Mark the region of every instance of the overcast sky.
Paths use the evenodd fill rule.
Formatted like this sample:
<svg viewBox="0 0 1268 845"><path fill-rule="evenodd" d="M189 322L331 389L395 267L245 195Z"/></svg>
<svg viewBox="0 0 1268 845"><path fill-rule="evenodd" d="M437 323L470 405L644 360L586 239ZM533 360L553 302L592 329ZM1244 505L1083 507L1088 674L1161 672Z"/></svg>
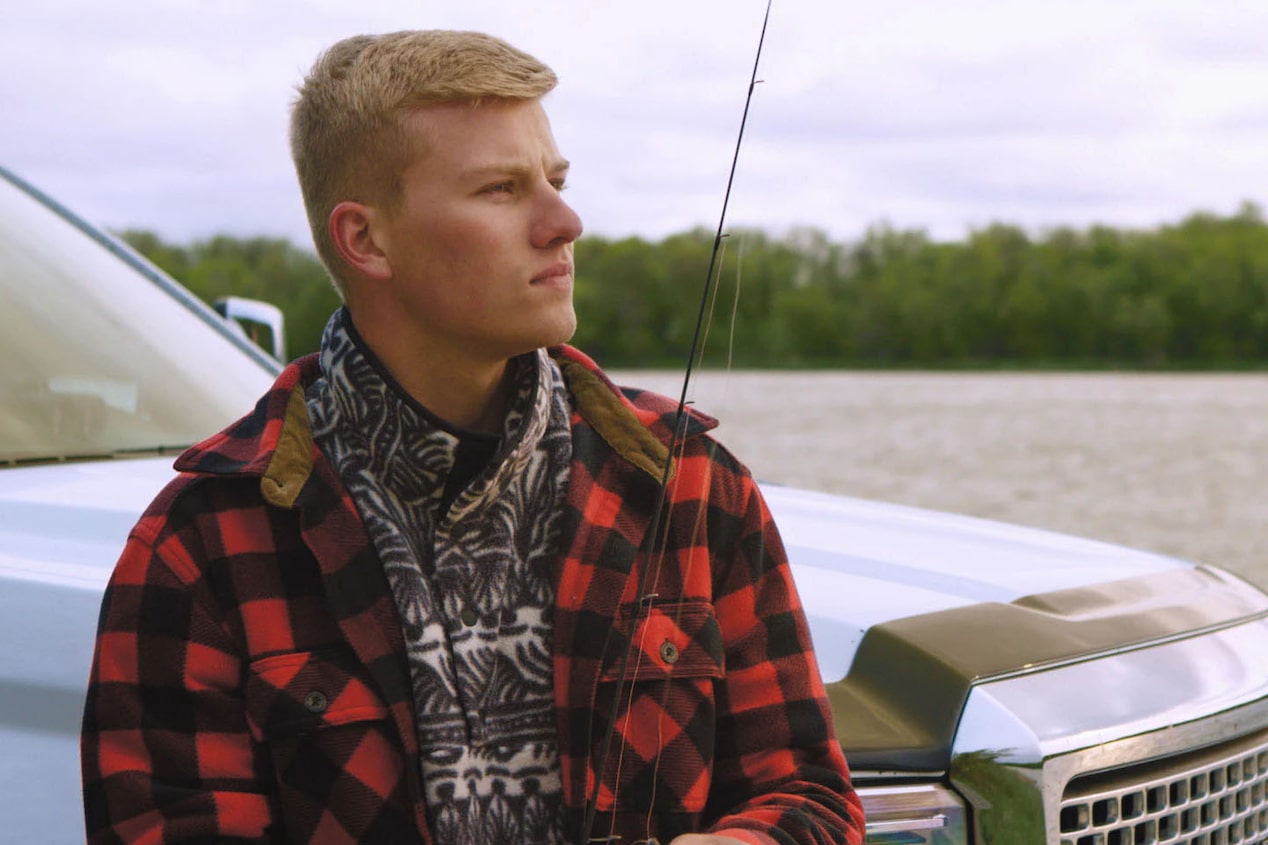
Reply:
<svg viewBox="0 0 1268 845"><path fill-rule="evenodd" d="M715 227L765 0L443 0L38 0L5 3L0 19L0 163L109 229L148 228L179 242L218 233L279 235L309 244L286 144L287 111L296 85L321 48L347 35L410 28L480 29L503 37L552 65L562 82L546 101L560 149L574 164L568 196L592 233L657 237L695 225ZM804 224L849 241L880 221L950 239L996 220L1037 230L1058 225L1157 226L1199 209L1231 214L1244 199L1263 203L1268 155L1268 1L1240 0L775 0L729 217L730 225L759 225L777 234Z"/></svg>

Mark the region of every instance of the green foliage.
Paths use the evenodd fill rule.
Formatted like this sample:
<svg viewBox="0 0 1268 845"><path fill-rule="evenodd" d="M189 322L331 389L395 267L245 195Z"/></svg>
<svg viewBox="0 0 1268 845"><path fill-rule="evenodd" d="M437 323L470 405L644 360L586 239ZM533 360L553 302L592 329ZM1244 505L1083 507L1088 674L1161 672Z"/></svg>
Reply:
<svg viewBox="0 0 1268 845"><path fill-rule="evenodd" d="M934 242L925 233L875 226L853 244L834 243L821 231L800 228L779 239L753 229L730 234L717 261L701 361L707 366L774 367L1016 367L1244 368L1268 365L1268 227L1259 208L1248 203L1229 217L1195 213L1178 223L1145 232L1100 226L1056 229L1037 235L1006 224L994 224L953 243ZM698 229L654 241L587 236L576 244L578 332L573 342L610 367L682 367L690 348L713 241L712 232ZM296 356L316 349L324 322L339 301L315 255L279 239L218 237L183 247L166 244L151 233L133 231L122 237L206 301L230 293L273 302L283 309L288 323L288 347Z"/></svg>

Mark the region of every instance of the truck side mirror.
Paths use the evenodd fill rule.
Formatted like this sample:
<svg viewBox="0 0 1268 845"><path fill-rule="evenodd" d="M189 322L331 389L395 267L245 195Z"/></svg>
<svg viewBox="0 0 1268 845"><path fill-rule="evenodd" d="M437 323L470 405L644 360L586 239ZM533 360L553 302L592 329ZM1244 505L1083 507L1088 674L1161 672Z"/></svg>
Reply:
<svg viewBox="0 0 1268 845"><path fill-rule="evenodd" d="M222 316L229 320L242 331L245 336L280 361L285 362L285 352L283 328L283 314L278 307L262 301L234 296L224 296L213 301L213 308Z"/></svg>

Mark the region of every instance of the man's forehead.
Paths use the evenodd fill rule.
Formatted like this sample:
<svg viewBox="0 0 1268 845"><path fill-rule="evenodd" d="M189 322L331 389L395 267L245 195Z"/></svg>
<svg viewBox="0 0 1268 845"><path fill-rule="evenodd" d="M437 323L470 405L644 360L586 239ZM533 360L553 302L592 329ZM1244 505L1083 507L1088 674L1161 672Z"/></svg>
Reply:
<svg viewBox="0 0 1268 845"><path fill-rule="evenodd" d="M485 100L423 104L410 109L403 120L406 128L420 130L430 135L441 135L450 133L472 137L477 135L486 136L492 131L496 134L497 129L509 130L550 131L550 124L541 100Z"/></svg>
<svg viewBox="0 0 1268 845"><path fill-rule="evenodd" d="M404 122L406 130L416 141L421 158L444 164L448 169L469 173L532 169L559 172L569 169L569 162L557 149L545 112L538 100L471 103L452 103L428 105L412 110Z"/></svg>

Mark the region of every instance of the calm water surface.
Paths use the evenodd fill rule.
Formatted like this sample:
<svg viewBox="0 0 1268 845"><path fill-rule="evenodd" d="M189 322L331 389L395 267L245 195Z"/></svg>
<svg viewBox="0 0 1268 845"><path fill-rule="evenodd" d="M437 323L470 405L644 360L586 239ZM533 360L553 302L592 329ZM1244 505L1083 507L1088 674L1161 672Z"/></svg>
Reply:
<svg viewBox="0 0 1268 845"><path fill-rule="evenodd" d="M723 420L717 436L741 456L759 478L816 489L964 513L1103 539L1223 566L1268 589L1268 374L982 374L834 372L794 373L704 372L694 375L691 396L697 407ZM658 372L620 372L616 380L679 396L682 376Z"/></svg>

